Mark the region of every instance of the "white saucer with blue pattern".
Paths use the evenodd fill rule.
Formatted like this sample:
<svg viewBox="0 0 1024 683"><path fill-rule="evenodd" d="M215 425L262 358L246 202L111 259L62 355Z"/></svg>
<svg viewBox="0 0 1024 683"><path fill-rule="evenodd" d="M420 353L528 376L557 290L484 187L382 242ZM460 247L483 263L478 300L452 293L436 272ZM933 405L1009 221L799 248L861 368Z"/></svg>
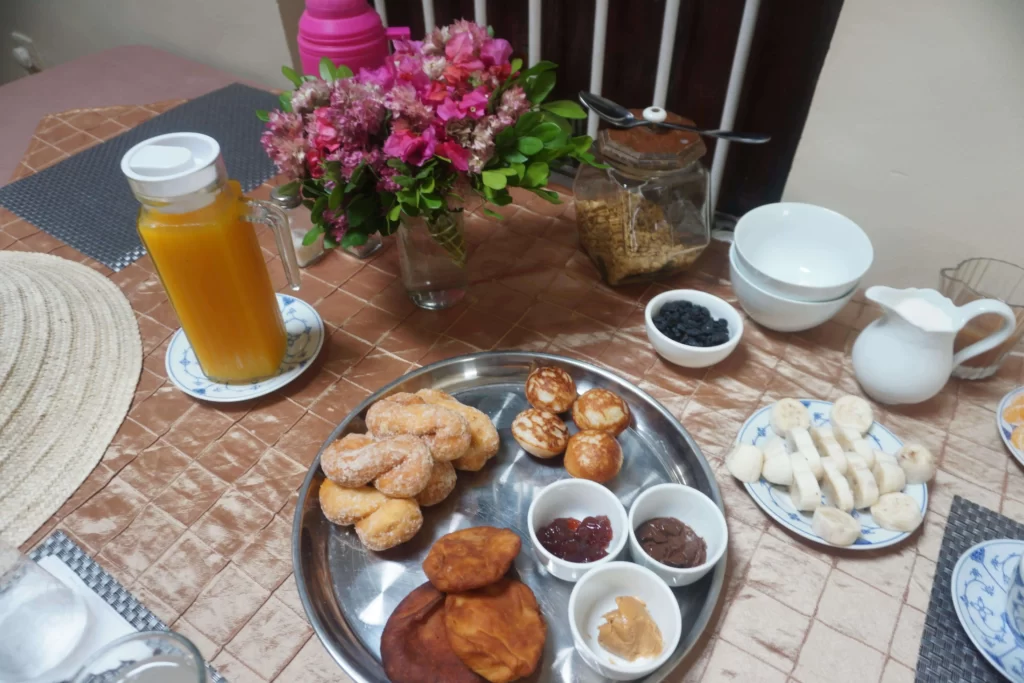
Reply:
<svg viewBox="0 0 1024 683"><path fill-rule="evenodd" d="M179 328L172 337L167 351L165 364L169 379L184 392L198 399L217 402L233 402L249 400L268 394L286 385L295 379L309 367L321 349L325 338L324 323L313 307L300 299L288 295L276 294L287 332L287 351L277 374L269 378L249 383L220 383L212 381L203 374L192 348L183 330Z"/></svg>
<svg viewBox="0 0 1024 683"><path fill-rule="evenodd" d="M966 633L979 652L1004 676L1015 683L1024 683L1024 637L1010 623L1006 614L1006 599L1024 549L1024 541L996 539L982 542L968 549L959 559L952 572L951 579L952 598L956 613Z"/></svg>
<svg viewBox="0 0 1024 683"><path fill-rule="evenodd" d="M997 424L1001 437L1008 449L1018 462L1024 465L1024 453L1014 445L1011 439L1013 431L1016 425L1009 423L1003 416L1005 410L1011 402L1024 393L1024 387L1020 387L1006 394L1001 401L998 407L996 415Z"/></svg>
<svg viewBox="0 0 1024 683"><path fill-rule="evenodd" d="M774 486L762 478L757 482L744 484L745 488L757 504L780 525L809 540L827 546L832 545L812 531L812 514L795 510L786 487ZM848 549L853 550L875 550L896 544L907 538L911 533L886 530L875 523L868 509L854 510L852 514L862 526L861 537ZM771 406L767 406L756 413L744 423L737 439L737 443L761 446L774 434L770 425ZM902 446L902 442L886 428L875 421L866 437L873 447L894 455ZM800 399L810 412L813 426L828 426L832 404L827 401ZM926 484L906 485L904 492L914 498L918 503L923 517L927 509L928 493Z"/></svg>

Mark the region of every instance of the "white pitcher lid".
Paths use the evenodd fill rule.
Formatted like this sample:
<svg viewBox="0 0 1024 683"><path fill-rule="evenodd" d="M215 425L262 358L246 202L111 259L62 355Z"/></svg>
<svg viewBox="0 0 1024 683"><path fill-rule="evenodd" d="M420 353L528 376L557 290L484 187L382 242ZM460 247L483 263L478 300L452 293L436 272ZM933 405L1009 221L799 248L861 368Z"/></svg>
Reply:
<svg viewBox="0 0 1024 683"><path fill-rule="evenodd" d="M211 137L203 134L190 132L179 132L161 135L143 141L132 147L122 158L121 167L134 193L145 197L170 199L189 194L209 185L218 179L218 168L220 157L220 145Z"/></svg>

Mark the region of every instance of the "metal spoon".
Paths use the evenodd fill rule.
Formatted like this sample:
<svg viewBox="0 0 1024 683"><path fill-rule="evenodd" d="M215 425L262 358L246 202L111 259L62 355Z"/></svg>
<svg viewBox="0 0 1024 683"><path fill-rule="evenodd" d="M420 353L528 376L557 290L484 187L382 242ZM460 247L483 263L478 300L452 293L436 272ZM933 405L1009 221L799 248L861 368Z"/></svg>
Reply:
<svg viewBox="0 0 1024 683"><path fill-rule="evenodd" d="M701 129L696 127L656 120L664 117L664 110L652 107L645 110L645 114L649 111L653 111L655 120L639 119L626 108L603 97L589 92L580 91L579 96L581 103L590 109L606 122L621 128L631 128L639 126L656 125L663 127L697 133L702 136L714 137L734 142L750 144L762 144L770 141L770 136L762 134L739 133L730 131Z"/></svg>

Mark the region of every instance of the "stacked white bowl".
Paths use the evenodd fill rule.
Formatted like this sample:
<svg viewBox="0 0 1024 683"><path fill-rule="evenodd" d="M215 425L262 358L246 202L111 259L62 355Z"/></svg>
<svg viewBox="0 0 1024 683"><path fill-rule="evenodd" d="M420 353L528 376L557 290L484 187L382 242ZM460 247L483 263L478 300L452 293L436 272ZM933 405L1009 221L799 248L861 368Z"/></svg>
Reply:
<svg viewBox="0 0 1024 683"><path fill-rule="evenodd" d="M794 332L816 327L835 316L852 298L873 260L873 249L869 238L856 223L835 211L808 204L787 202L764 205L745 214L737 223L730 252L730 272L733 289L742 307L755 322L779 332Z"/></svg>

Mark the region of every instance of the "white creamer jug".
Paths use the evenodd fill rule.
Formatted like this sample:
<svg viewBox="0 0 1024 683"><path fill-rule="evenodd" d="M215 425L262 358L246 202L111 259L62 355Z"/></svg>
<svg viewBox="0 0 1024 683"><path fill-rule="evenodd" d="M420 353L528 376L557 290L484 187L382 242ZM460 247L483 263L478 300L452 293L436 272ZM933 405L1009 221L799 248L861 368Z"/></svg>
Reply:
<svg viewBox="0 0 1024 683"><path fill-rule="evenodd" d="M888 404L911 404L926 401L941 391L955 367L968 359L990 350L1007 339L1016 326L1016 317L1007 305L994 299L980 300L958 307L937 291L929 289L895 289L876 285L867 290L866 297L883 308L883 316L871 324L860 333L852 349L852 359L855 376L866 393L877 402ZM953 348L956 335L970 319L983 314L996 314L1005 319L1002 327L995 333L963 349L954 356Z"/></svg>

